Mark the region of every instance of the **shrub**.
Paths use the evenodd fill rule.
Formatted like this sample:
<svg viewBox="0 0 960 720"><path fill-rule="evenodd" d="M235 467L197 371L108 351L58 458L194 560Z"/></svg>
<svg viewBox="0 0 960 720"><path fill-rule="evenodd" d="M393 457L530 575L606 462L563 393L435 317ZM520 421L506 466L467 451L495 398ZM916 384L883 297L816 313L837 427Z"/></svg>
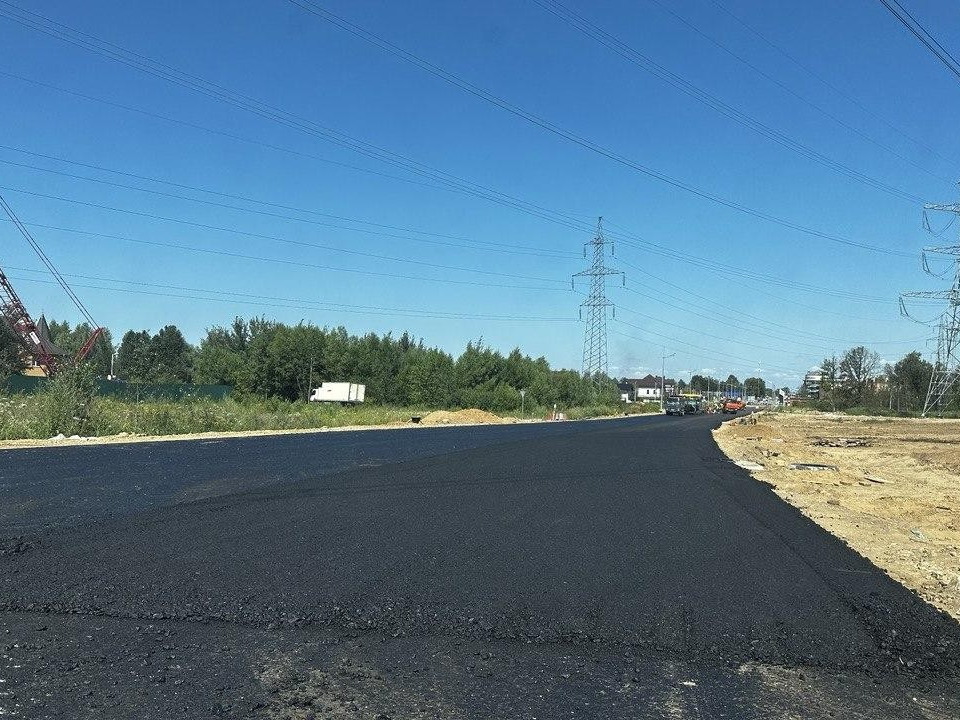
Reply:
<svg viewBox="0 0 960 720"><path fill-rule="evenodd" d="M37 406L38 416L38 432L50 436L60 433L66 435L83 434L89 425L90 409L97 391L95 372L90 365L81 364L63 369L52 380L47 383L39 394Z"/></svg>

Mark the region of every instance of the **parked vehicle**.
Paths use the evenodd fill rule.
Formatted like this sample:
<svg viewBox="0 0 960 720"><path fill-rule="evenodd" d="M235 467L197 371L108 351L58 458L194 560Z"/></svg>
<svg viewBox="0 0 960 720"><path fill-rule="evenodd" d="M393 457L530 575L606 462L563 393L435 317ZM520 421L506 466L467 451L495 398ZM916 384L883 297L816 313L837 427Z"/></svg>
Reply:
<svg viewBox="0 0 960 720"><path fill-rule="evenodd" d="M365 394L365 385L346 382L325 382L311 391L309 400L313 402L338 402L342 404L358 404L364 402Z"/></svg>
<svg viewBox="0 0 960 720"><path fill-rule="evenodd" d="M735 414L741 411L746 407L744 402L742 400L735 398L729 398L724 401L722 408L722 412L725 414Z"/></svg>

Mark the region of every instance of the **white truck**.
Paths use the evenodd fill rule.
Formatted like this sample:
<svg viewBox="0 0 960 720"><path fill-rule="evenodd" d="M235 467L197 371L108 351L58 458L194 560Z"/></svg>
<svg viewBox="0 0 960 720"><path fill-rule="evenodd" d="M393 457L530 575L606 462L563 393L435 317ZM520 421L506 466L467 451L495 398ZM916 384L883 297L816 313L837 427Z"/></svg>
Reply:
<svg viewBox="0 0 960 720"><path fill-rule="evenodd" d="M325 382L311 391L309 400L317 402L338 402L344 404L358 404L364 402L365 394L365 385L346 382Z"/></svg>

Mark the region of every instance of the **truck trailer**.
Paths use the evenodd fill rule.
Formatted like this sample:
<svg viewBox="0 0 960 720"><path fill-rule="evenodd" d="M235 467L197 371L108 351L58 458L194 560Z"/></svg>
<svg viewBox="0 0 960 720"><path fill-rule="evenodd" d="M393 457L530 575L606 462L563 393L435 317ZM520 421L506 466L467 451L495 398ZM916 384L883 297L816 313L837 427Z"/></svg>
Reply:
<svg viewBox="0 0 960 720"><path fill-rule="evenodd" d="M365 394L365 385L346 382L325 382L311 391L309 400L315 402L338 402L342 404L358 404L364 402Z"/></svg>

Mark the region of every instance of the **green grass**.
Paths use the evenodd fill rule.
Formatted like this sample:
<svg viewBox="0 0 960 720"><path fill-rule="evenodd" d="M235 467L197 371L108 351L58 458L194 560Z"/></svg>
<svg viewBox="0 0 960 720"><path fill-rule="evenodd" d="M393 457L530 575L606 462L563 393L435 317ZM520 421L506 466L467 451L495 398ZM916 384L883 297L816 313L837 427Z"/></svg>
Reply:
<svg viewBox="0 0 960 720"><path fill-rule="evenodd" d="M154 400L133 401L108 397L94 397L85 417L72 417L50 393L43 392L35 395L0 395L0 440L49 438L59 433L89 436L106 436L124 433L148 435L171 435L206 432L264 431L389 424L428 414L431 409L370 405L348 406L329 404L284 401L276 399L237 400L187 399L174 401ZM593 406L578 408L563 408L569 419L576 419L619 414L624 410L618 406ZM547 411L533 406L524 415L529 418L542 418ZM642 412L642 406L628 406L631 412Z"/></svg>

